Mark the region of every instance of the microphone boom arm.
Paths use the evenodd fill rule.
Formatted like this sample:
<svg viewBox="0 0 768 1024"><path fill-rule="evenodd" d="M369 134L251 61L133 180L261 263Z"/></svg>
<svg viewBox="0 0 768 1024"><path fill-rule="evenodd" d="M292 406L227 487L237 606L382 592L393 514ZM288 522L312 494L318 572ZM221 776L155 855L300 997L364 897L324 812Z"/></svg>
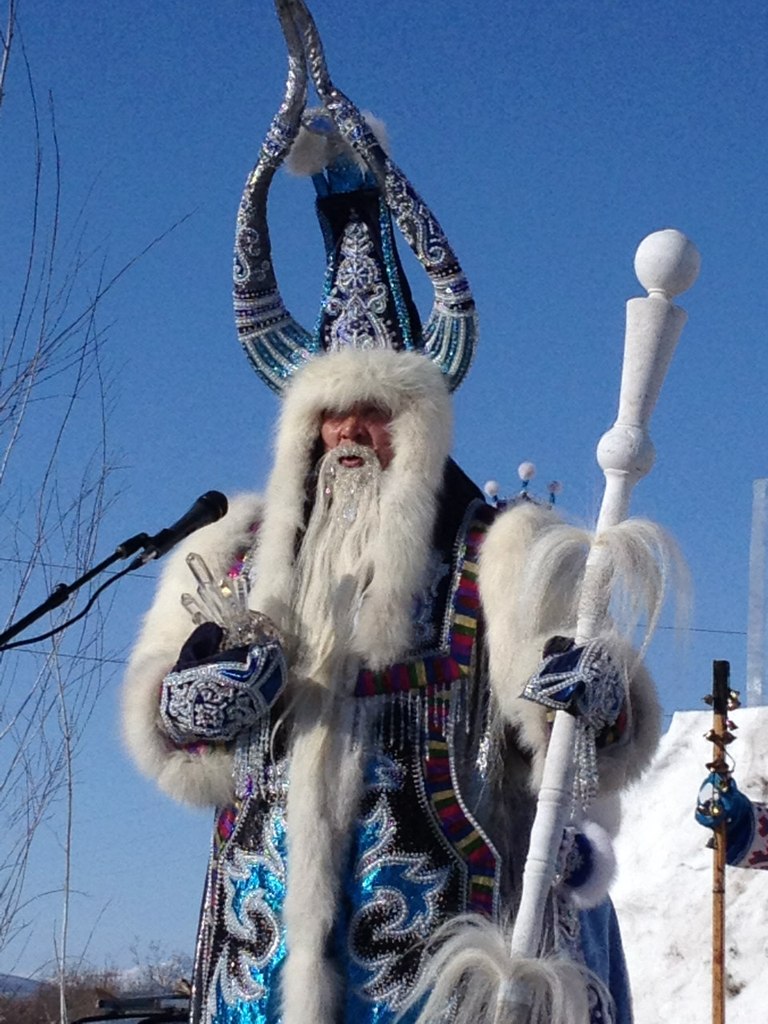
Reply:
<svg viewBox="0 0 768 1024"><path fill-rule="evenodd" d="M228 505L226 497L218 491L209 491L200 497L183 517L170 527L153 536L143 533L136 534L119 544L111 555L69 584L61 583L56 585L46 599L27 614L0 634L0 652L35 642L62 630L77 619L79 615L45 634L22 641L10 642L15 637L48 613L63 605L70 596L118 560L129 558L142 548L143 552L105 586L154 559L161 557L177 543L196 530L221 518L227 513Z"/></svg>

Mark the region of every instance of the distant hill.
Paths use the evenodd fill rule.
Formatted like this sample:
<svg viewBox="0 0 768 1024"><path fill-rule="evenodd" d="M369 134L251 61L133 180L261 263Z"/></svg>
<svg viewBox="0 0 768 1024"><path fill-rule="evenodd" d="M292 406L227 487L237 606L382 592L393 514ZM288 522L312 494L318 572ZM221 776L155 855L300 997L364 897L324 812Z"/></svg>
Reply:
<svg viewBox="0 0 768 1024"><path fill-rule="evenodd" d="M26 996L31 995L38 991L42 982L19 976L2 973L0 973L0 995L5 996Z"/></svg>

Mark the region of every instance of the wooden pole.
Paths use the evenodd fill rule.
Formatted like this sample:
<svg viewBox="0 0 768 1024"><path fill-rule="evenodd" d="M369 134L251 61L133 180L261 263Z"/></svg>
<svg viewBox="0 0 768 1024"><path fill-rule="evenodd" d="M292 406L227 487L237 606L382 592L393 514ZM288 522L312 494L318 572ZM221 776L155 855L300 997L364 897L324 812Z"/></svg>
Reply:
<svg viewBox="0 0 768 1024"><path fill-rule="evenodd" d="M723 818L715 828L712 841L713 857L712 902L712 1024L725 1024L725 878L727 831L726 822ZM730 774L724 751L729 737L727 716L730 688L730 662L715 660L713 664L713 689L712 693L713 727L711 734L713 745L713 761L706 767L726 780Z"/></svg>

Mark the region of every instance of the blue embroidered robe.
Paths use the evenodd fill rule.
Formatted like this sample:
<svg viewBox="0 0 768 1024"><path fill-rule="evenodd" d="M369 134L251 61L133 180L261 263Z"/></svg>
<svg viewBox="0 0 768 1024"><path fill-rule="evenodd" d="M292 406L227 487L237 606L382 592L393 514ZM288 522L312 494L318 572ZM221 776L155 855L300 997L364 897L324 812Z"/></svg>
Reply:
<svg viewBox="0 0 768 1024"><path fill-rule="evenodd" d="M482 623L477 585L477 556L493 513L461 473L459 490L473 489L453 517L444 514L436 531L436 550L449 553L450 570L439 583L431 611L437 630L431 645L409 660L381 672L361 671L354 699L374 708L374 726L367 738L364 788L352 840L338 867L343 886L331 946L343 991L340 1024L393 1024L419 973L426 943L440 925L460 913L475 912L497 920L507 919L517 897L534 805L524 788L525 760L510 742L504 778L516 776L515 790L493 788L488 779L486 720L489 698L483 670ZM285 932L281 912L287 884L286 802L291 760L280 732L270 745L272 719L279 711L279 697L273 715L239 748L236 771L245 782L243 800L218 812L198 940L192 1021L219 1024L281 1024L281 973L291 939ZM614 1018L596 1001L593 1024L629 1024L631 1016L623 957L614 912L607 902L595 911L570 915L571 952L584 957L610 987L618 1010ZM504 799L520 804L510 817L517 826L503 835L493 809ZM418 1014L413 1009L400 1019L409 1024ZM248 784L257 770L260 784Z"/></svg>

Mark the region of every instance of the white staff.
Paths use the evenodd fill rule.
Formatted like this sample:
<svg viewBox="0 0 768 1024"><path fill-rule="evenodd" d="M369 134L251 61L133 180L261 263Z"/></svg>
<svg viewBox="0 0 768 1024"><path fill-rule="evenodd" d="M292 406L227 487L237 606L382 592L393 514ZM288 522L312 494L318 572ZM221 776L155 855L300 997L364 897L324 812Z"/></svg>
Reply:
<svg viewBox="0 0 768 1024"><path fill-rule="evenodd" d="M687 319L685 311L673 304L672 299L694 283L701 261L696 247L681 233L670 228L650 235L641 242L635 257L635 272L649 297L629 299L618 416L616 422L598 443L597 460L605 475L606 485L593 543L587 560L577 622L577 643L598 635L606 619L614 569L608 547L600 543L601 534L627 517L632 488L652 467L655 452L647 428L678 338ZM521 904L514 926L511 951L513 958L535 958L539 954L544 908L553 881L562 832L572 803L573 761L576 720L570 713L559 711L555 715L524 874ZM528 1004L524 987L503 985L496 1020L508 1020L508 1012Z"/></svg>

